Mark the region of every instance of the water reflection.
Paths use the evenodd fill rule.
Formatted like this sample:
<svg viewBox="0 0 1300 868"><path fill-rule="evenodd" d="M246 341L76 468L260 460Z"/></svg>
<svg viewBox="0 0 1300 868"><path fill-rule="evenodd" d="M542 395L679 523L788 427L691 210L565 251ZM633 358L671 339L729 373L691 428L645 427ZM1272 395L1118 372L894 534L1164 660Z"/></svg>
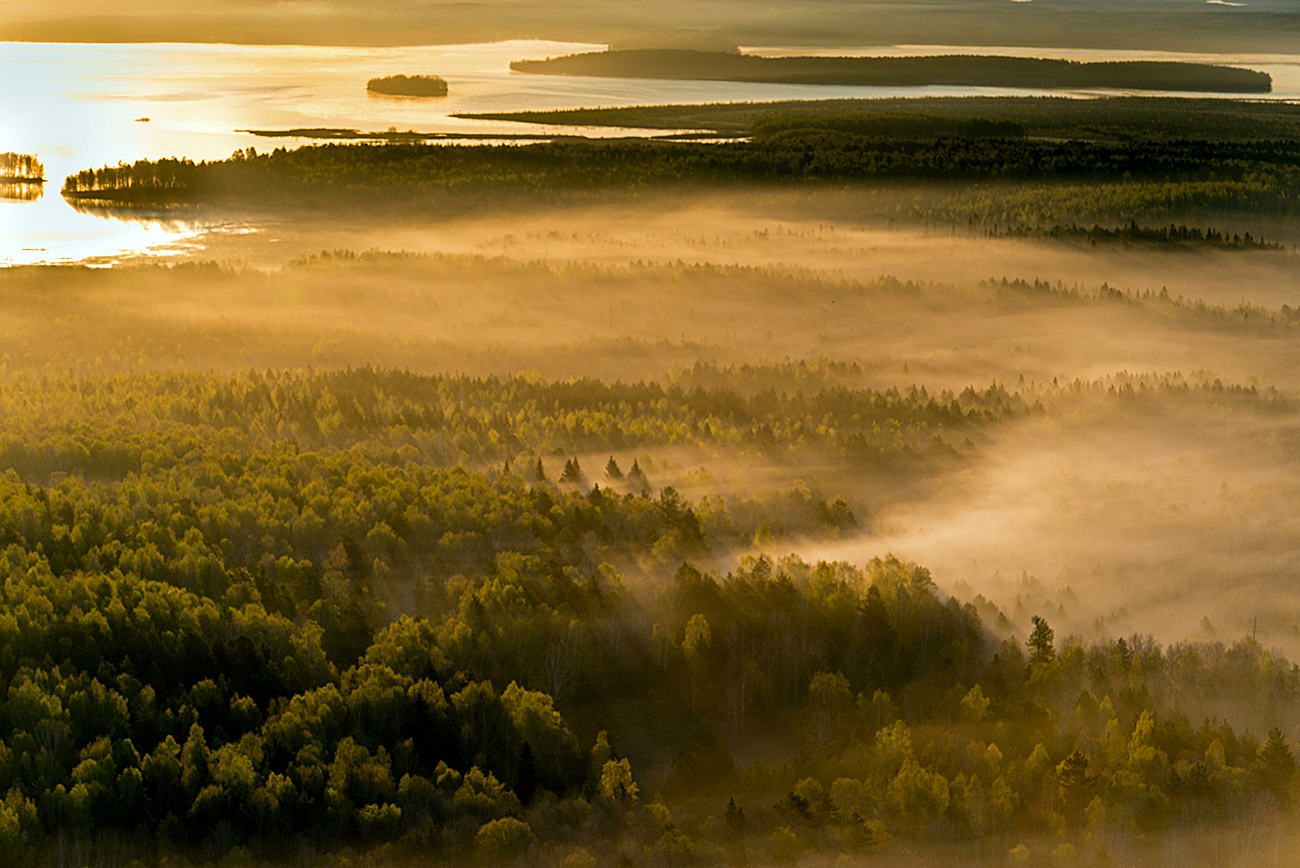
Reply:
<svg viewBox="0 0 1300 868"><path fill-rule="evenodd" d="M399 104L404 102L419 101L427 101L446 100L449 94L436 95L396 94L385 93L368 89L366 92L367 98L373 101L386 101Z"/></svg>
<svg viewBox="0 0 1300 868"><path fill-rule="evenodd" d="M199 206L187 205L136 205L116 201L65 197L66 203L77 213L107 220L129 221L173 235L190 234L206 226L211 221L203 220Z"/></svg>
<svg viewBox="0 0 1300 868"><path fill-rule="evenodd" d="M44 194L44 184L35 182L11 182L0 182L0 199L31 202L41 199Z"/></svg>

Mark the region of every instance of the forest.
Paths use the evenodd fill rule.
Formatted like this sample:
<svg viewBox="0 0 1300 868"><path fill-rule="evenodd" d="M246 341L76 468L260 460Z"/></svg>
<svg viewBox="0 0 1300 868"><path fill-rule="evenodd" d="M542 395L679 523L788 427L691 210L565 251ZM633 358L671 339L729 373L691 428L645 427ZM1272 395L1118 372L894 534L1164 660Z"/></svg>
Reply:
<svg viewBox="0 0 1300 868"><path fill-rule="evenodd" d="M1300 146L1288 140L1239 142L1185 141L1114 143L978 137L888 138L833 130L799 129L753 141L722 144L574 141L526 145L473 145L451 148L427 144L331 144L260 153L248 148L223 161L207 162L167 159L84 170L64 180L63 195L70 199L139 206L215 202L290 208L350 204L396 207L456 199L458 208L624 191L726 189L755 184L798 186L877 182L927 184L920 202L897 216L941 220L962 226L1112 218L1165 222L1175 210L1281 217L1294 213L1300 182ZM1059 213L1035 213L1038 201ZM465 197L472 190L491 195Z"/></svg>
<svg viewBox="0 0 1300 868"><path fill-rule="evenodd" d="M894 57L795 56L767 57L739 53L678 49L635 49L585 53L545 59L513 61L510 69L533 74L714 80L806 84L872 86L923 86L937 84L958 84L970 86L1063 89L1097 88L1214 93L1269 93L1272 89L1272 77L1260 71L1217 65L1167 61L1125 61L1085 62L1022 57L966 55Z"/></svg>
<svg viewBox="0 0 1300 868"><path fill-rule="evenodd" d="M1232 644L1059 640L1047 619L1012 626L986 600L962 605L939 592L925 567L886 556L864 564L726 554L749 538L804 527L838 535L857 521L846 503L799 495L769 505L686 500L627 455L632 442L606 428L596 437L623 454L594 467L550 457L552 444L582 448L574 429L536 432L541 407L573 426L571 405L592 413L605 384L451 380L364 369L340 373L128 376L78 380L17 375L4 390L3 613L0 842L10 864L34 863L57 846L98 861L111 852L148 860L165 851L201 859L290 857L364 843L397 858L532 860L567 864L789 861L811 852L873 853L941 844L974 855L989 849L1072 859L1082 850L1122 857L1176 827L1222 836L1251 817L1289 809L1297 794L1295 759L1282 728L1252 731L1184 713L1203 696L1230 690L1248 720L1300 723L1300 670L1248 638ZM648 384L610 395L637 426L655 426L663 394ZM505 464L472 471L437 442L500 443ZM796 752L783 759L738 764L736 752L779 732ZM695 391L687 397L731 414L745 405L734 395ZM916 412L913 401L879 405L884 419ZM673 577L653 590L641 577L661 568ZM716 572L695 566L721 553L730 565ZM540 439L513 440L509 418Z"/></svg>
<svg viewBox="0 0 1300 868"><path fill-rule="evenodd" d="M965 124L994 124L1008 128L1008 135L1122 141L1199 140L1228 141L1287 139L1300 134L1300 107L1280 102L1216 99L1189 96L1175 100L1137 96L1108 96L1095 98L966 96L804 100L640 106L524 112L460 113L457 117L515 121L528 123L672 130L695 129L731 136L753 134L759 123L779 124L784 129L855 122L879 129L892 120L903 131L919 125L929 136L958 134ZM898 135L889 128L883 134Z"/></svg>
<svg viewBox="0 0 1300 868"><path fill-rule="evenodd" d="M1186 630L1159 605L1160 568L1126 594L1102 595L1082 577L1058 596L1026 576L1011 590L929 541L937 566L899 550L893 529L916 502L938 503L969 474L1053 444L1118 442L1141 463L1190 448L1147 438L1172 430L1289 479L1293 440L1259 441L1254 430L1292 431L1300 309L1264 298L1208 300L1159 287L1001 278L947 282L891 278L847 229L709 221L707 250L762 249L769 264L605 261L621 244L637 259L649 242L611 237L621 219L568 213L563 234L546 210L483 219L512 255L320 250L269 270L208 262L6 269L0 275L7 343L0 361L0 595L0 843L7 864L238 864L299 861L561 866L789 864L834 859L1136 865L1171 848L1221 847L1243 865L1284 843L1295 803L1300 671L1287 655L1298 600L1277 592L1251 632L1250 592L1213 605L1202 581L1255 581L1257 560L1201 578L1221 515L1182 540L1186 617L1218 627ZM1197 247L1232 273L1295 280L1292 254L1262 247L1218 252L1227 240L1205 233ZM1231 462L1204 472L1214 503L1290 503L1285 491L1238 484L1260 471ZM809 245L818 258L849 248L858 273L780 264ZM1139 520L1118 508L1086 521L1100 540ZM1288 540L1293 511L1277 508L1263 538ZM1051 509L1049 520L1070 536L1082 519ZM444 224L441 243L485 230ZM1041 334L1032 350L1007 334ZM1193 235L1177 223L1161 239Z"/></svg>
<svg viewBox="0 0 1300 868"><path fill-rule="evenodd" d="M1153 228L1141 226L1131 220L1128 225L1112 229L1094 224L1090 227L1073 224L1065 225L1057 224L1049 227L1009 226L1003 229L995 227L989 230L989 237L1039 237L1055 239L1071 239L1097 243L1143 244L1169 246L1211 247L1236 250L1281 250L1282 246L1264 239L1252 237L1250 233L1229 235L1213 228L1205 229L1175 224Z"/></svg>

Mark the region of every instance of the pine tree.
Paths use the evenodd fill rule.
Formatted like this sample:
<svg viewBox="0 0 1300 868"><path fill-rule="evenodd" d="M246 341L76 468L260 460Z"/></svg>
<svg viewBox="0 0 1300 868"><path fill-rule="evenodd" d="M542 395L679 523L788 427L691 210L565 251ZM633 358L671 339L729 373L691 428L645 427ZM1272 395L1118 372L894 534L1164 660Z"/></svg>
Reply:
<svg viewBox="0 0 1300 868"><path fill-rule="evenodd" d="M1032 619L1034 629L1026 644L1032 653L1030 663L1031 668L1048 665L1055 660L1054 639L1054 632L1043 618L1035 615Z"/></svg>
<svg viewBox="0 0 1300 868"><path fill-rule="evenodd" d="M611 455L605 469L605 474L608 479L616 481L624 479L624 475L618 465L614 457Z"/></svg>

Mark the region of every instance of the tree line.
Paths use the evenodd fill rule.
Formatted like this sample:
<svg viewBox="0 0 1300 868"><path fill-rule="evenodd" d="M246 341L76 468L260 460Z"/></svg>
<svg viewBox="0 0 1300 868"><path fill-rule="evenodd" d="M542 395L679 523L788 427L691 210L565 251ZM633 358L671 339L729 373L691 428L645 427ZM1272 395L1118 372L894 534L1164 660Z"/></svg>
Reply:
<svg viewBox="0 0 1300 868"><path fill-rule="evenodd" d="M903 130L916 120L926 123L939 119L958 127L962 123L1013 125L1032 137L1110 141L1185 140L1231 141L1288 139L1300 132L1300 107L1274 102L1232 100L1189 97L1172 100L1160 97L1118 96L1085 99L1050 97L967 96L951 97L791 100L781 101L631 106L610 108L466 114L462 117L553 125L604 126L662 130L705 129L728 135L752 135L760 123L798 117L801 126L812 127L854 118L891 119Z"/></svg>
<svg viewBox="0 0 1300 868"><path fill-rule="evenodd" d="M1024 225L991 228L987 231L988 237L1032 237L1065 240L1080 240L1094 243L1121 243L1181 247L1205 247L1236 250L1283 250L1282 245L1254 236L1250 233L1231 233L1212 228L1202 229L1198 227L1172 223L1166 226L1152 227L1140 225L1134 218L1126 226L1106 227L1096 224L1089 227L1076 224L1055 224L1049 227L1041 227Z"/></svg>
<svg viewBox="0 0 1300 868"><path fill-rule="evenodd" d="M0 152L0 180L21 181L44 181L44 166L36 156L11 152Z"/></svg>
<svg viewBox="0 0 1300 868"><path fill-rule="evenodd" d="M270 448L290 441L301 449L402 450L436 467L511 462L515 471L539 457L552 466L556 458L609 450L635 456L655 447L717 447L774 458L802 453L838 455L855 465L878 470L903 469L949 453L987 427L1034 412L1037 397L1011 392L999 384L957 392L916 387L876 390L813 379L777 389L781 371L763 367L736 373L703 367L684 372L680 382L605 382L591 378L557 382L524 377L474 377L367 368L310 372L279 371L225 375L195 373L129 374L84 381L13 376L0 399L10 426L0 437L3 464L29 479L46 479L51 471L72 469L91 477L116 477L164 465L190 452L192 438L228 438L242 450ZM77 420L95 420L93 428L77 424Z"/></svg>
<svg viewBox="0 0 1300 868"><path fill-rule="evenodd" d="M512 61L510 69L524 73L675 79L692 79L829 85L919 87L935 84L1049 89L1086 88L1224 93L1270 93L1273 85L1269 73L1229 66L1181 62L1137 61L1083 62L1043 58L967 55L889 57L809 56L769 57L732 52L673 49L633 49L583 53L545 59Z"/></svg>
<svg viewBox="0 0 1300 868"><path fill-rule="evenodd" d="M68 197L138 203L192 202L215 198L268 201L297 196L308 202L350 199L396 203L442 192L471 189L525 192L635 188L655 185L694 184L843 182L878 179L926 181L956 180L1117 183L1122 190L1140 182L1158 186L1192 184L1261 189L1258 205L1267 212L1290 213L1300 186L1300 148L1293 142L1217 142L1195 141L1121 143L1040 141L1022 138L947 137L916 139L858 135L845 131L795 129L754 141L711 144L650 142L557 142L520 146L479 145L452 148L417 144L326 144L260 154L249 148L226 160L211 162L167 159L84 170L65 179L63 190Z"/></svg>

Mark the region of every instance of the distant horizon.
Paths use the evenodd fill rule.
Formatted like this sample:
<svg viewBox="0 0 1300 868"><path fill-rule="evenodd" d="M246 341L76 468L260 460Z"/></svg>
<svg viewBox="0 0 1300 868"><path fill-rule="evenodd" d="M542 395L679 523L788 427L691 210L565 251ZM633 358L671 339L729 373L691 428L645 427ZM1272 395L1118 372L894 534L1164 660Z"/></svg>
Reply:
<svg viewBox="0 0 1300 868"><path fill-rule="evenodd" d="M793 8L773 0L751 4L733 0L668 4L651 12L636 8L550 4L544 9L516 0L424 6L396 3L365 6L342 3L227 4L217 9L195 3L159 8L156 3L95 4L10 2L0 6L0 42L183 43L391 47L527 39L551 39L614 43L624 40L663 42L684 47L704 39L753 45L770 44L828 45L923 44L1038 46L1218 52L1281 51L1300 43L1300 8L1285 2L1224 7L1192 0L1121 3L1114 0L1036 0L1030 4L982 0L927 0L917 3L879 2L853 3L813 0Z"/></svg>

